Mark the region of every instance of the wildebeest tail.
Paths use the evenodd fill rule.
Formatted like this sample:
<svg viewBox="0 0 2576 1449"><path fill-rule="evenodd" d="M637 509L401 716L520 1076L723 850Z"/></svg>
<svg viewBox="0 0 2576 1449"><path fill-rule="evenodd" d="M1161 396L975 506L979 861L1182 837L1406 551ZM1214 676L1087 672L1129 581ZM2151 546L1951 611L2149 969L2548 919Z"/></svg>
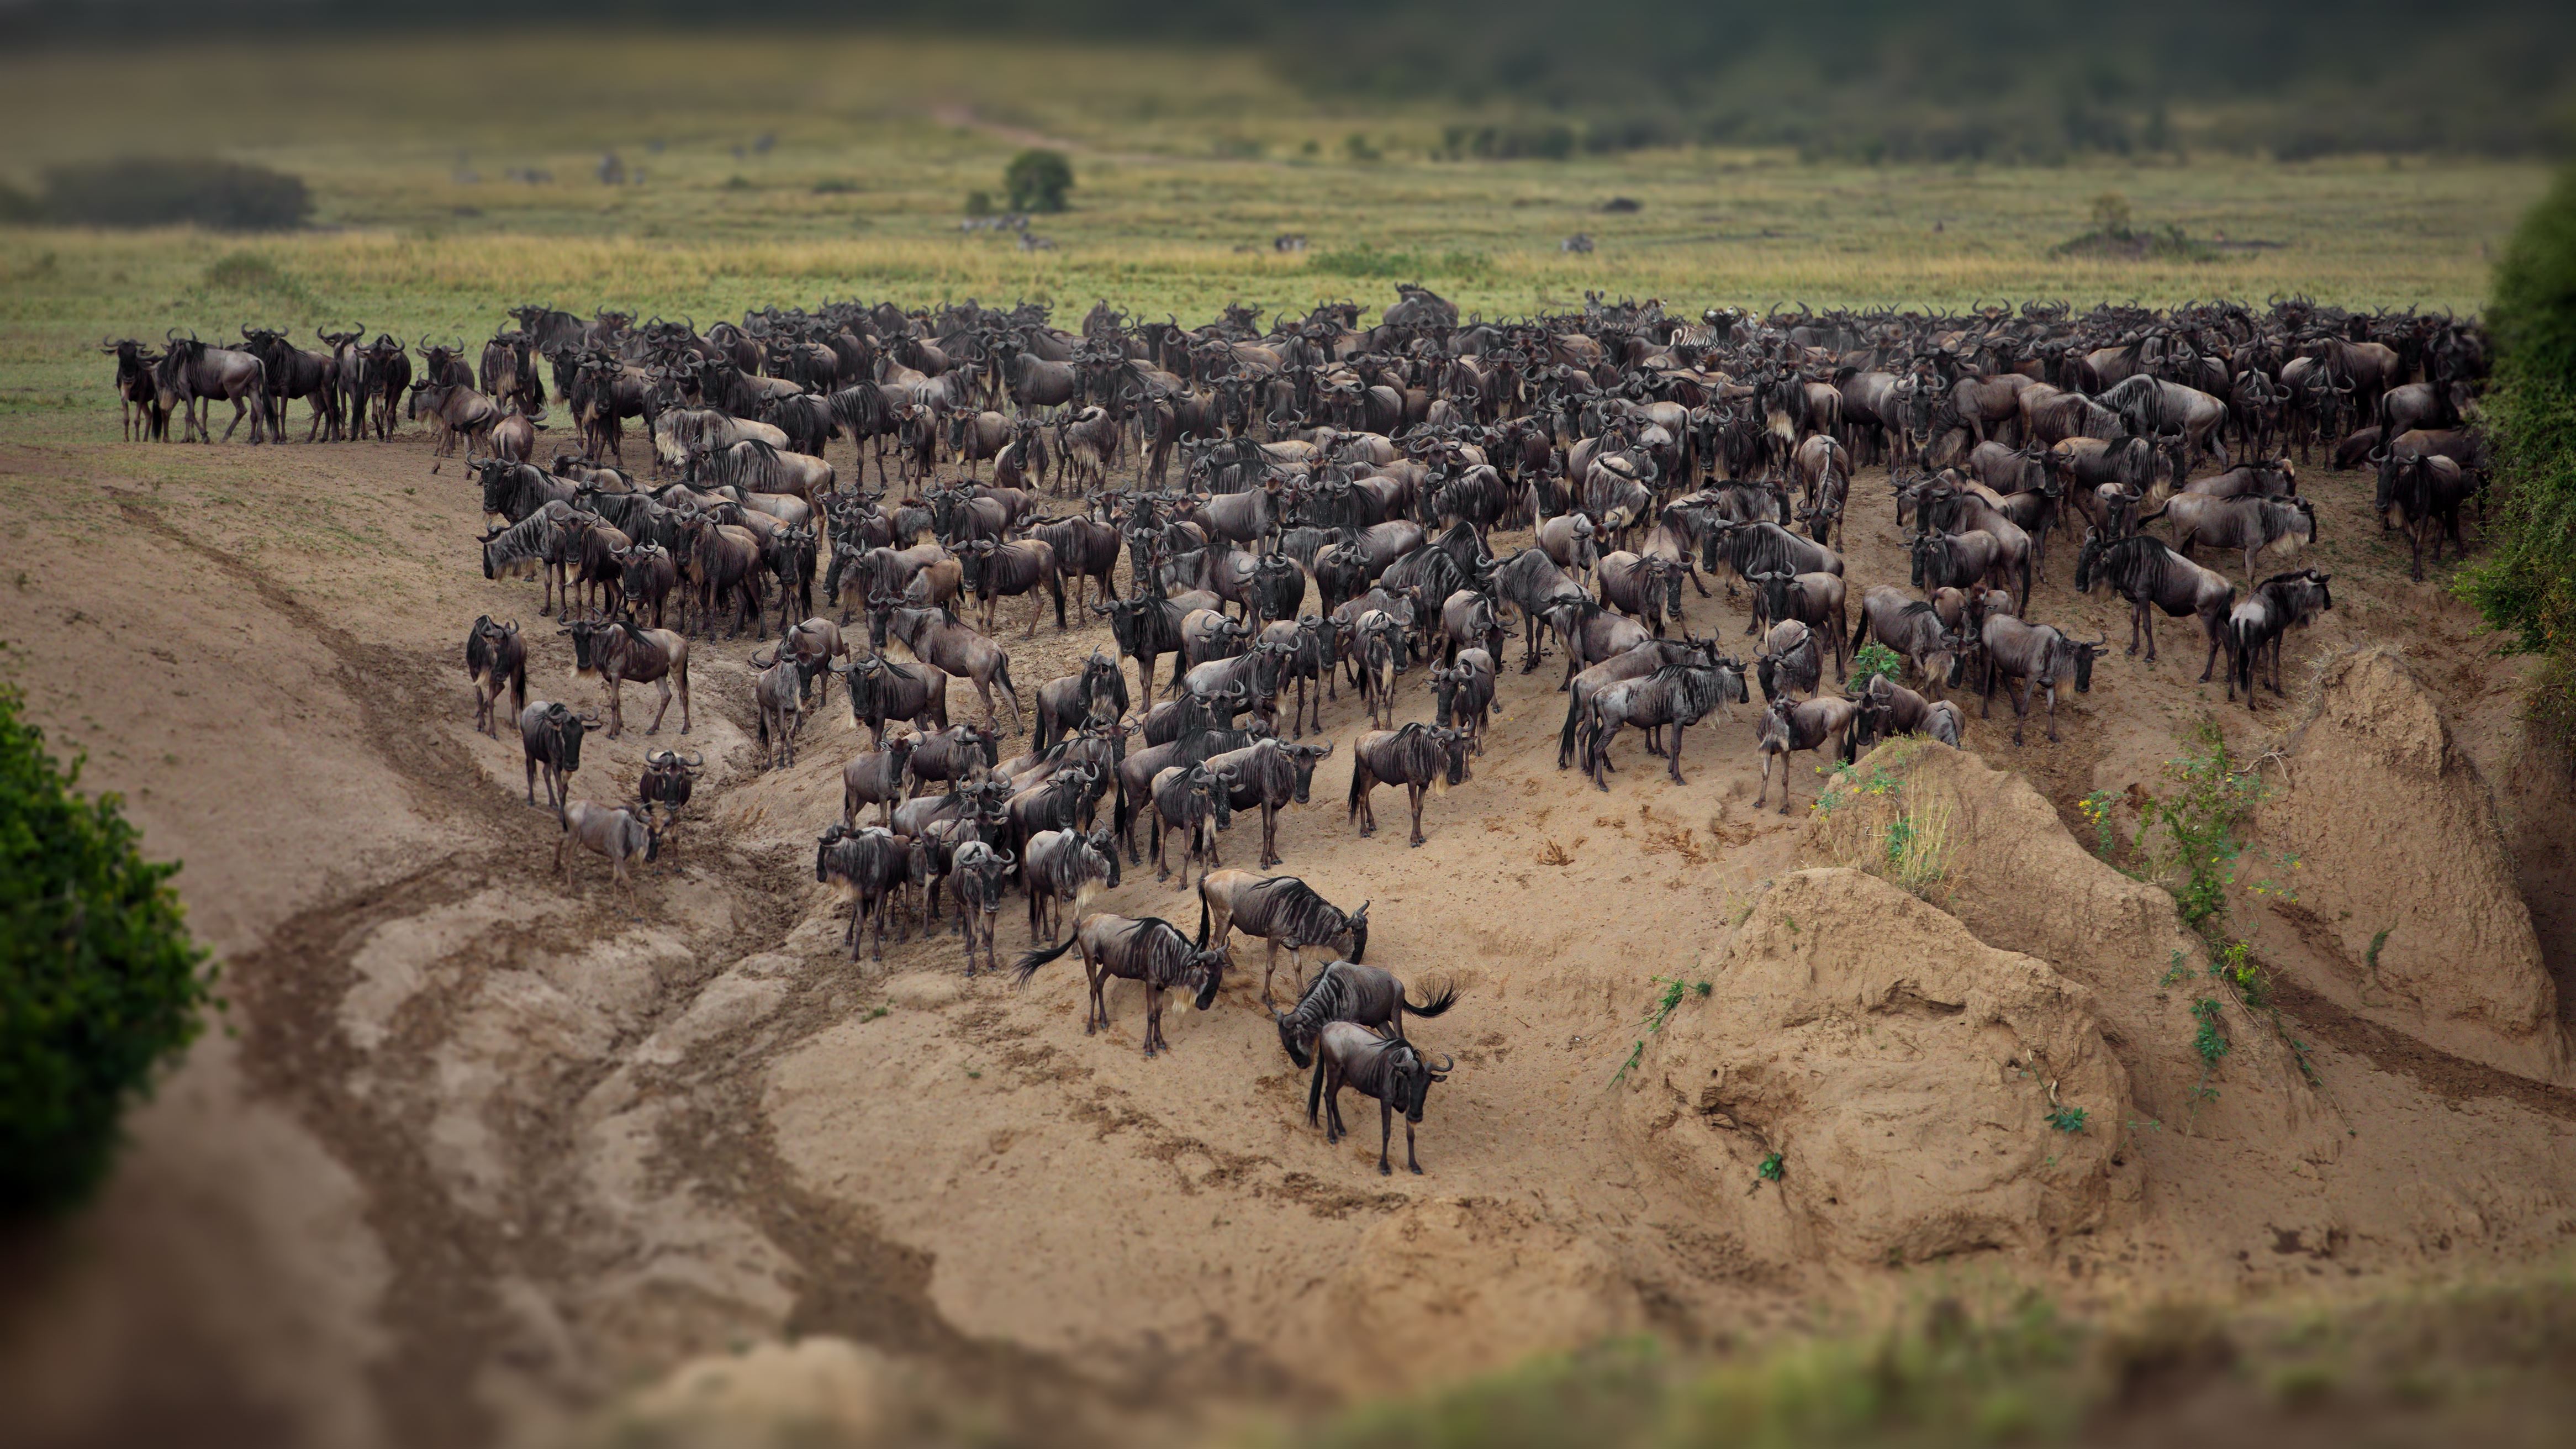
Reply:
<svg viewBox="0 0 2576 1449"><path fill-rule="evenodd" d="M1428 1018L1442 1015L1456 1003L1460 992L1454 983L1443 983L1441 989L1432 995L1427 1002L1417 1003L1408 997L1405 1002L1406 1010L1417 1016Z"/></svg>
<svg viewBox="0 0 2576 1449"><path fill-rule="evenodd" d="M1049 579L1059 630L1067 629L1065 592L1063 584L1063 571L1059 568L1050 572Z"/></svg>
<svg viewBox="0 0 2576 1449"><path fill-rule="evenodd" d="M1030 951L1019 958L1013 969L1016 986L1024 986L1039 968L1062 956L1074 946L1079 937L1079 931L1069 933L1064 942L1050 949Z"/></svg>
<svg viewBox="0 0 2576 1449"><path fill-rule="evenodd" d="M1210 909L1206 894L1205 876L1203 871L1198 891L1201 907L1199 924L1193 948L1204 950L1207 944L1211 927Z"/></svg>

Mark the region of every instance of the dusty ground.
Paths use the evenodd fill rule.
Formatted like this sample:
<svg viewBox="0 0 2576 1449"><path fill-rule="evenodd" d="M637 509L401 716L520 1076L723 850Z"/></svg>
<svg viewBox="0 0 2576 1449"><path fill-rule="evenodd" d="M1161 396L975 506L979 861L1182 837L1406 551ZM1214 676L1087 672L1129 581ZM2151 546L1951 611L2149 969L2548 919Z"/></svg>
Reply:
<svg viewBox="0 0 2576 1449"><path fill-rule="evenodd" d="M525 585L480 578L470 484L414 435L389 446L183 449L21 438L0 443L0 629L39 720L92 755L90 783L122 790L225 963L232 1018L135 1122L135 1150L97 1213L9 1250L0 1382L38 1443L448 1444L546 1441L609 1396L694 1355L787 1335L843 1335L924 1365L1009 1425L1052 1439L1111 1438L1180 1404L1222 1407L1449 1374L1622 1328L1721 1342L1905 1291L1918 1277L2033 1280L2080 1302L2177 1285L2260 1292L2415 1275L2542 1251L2576 1220L2571 1093L2429 1048L2314 991L2287 998L2322 1088L2250 1046L2215 1109L2192 1111L2152 998L2163 960L2083 959L2084 921L2012 941L1959 905L1985 945L2047 959L2088 985L2143 1117L2120 1125L2137 1188L2104 1222L2045 1252L1971 1252L1901 1272L1802 1247L1777 1203L1660 1168L1613 1083L1660 977L1707 978L1765 888L1799 866L1816 778L1802 759L1794 813L1754 812L1750 716L1692 731L1676 789L1630 744L1607 796L1554 769L1558 666L1504 680L1504 719L1470 782L1429 805L1427 846L1406 848L1399 791L1365 842L1341 818L1356 700L1326 710L1336 753L1280 829L1286 866L1338 902L1372 901L1371 961L1463 986L1461 1006L1417 1034L1460 1064L1421 1129L1426 1177L1379 1178L1368 1133L1326 1149L1258 1003L1258 953L1208 1014L1175 1010L1168 1057L1141 1057L1142 992L1113 988L1109 1033L1082 1035L1079 966L1050 966L1024 991L961 975L953 936L889 948L885 967L845 962L809 857L857 732L836 695L791 772L754 775L742 644L700 641L691 745L712 761L700 806L628 910L592 860L571 893L546 876L553 821L521 803L517 748L473 735L460 639L479 612L531 625L533 694L595 704ZM2189 722L2213 709L2249 756L2286 736L2321 664L2365 643L2399 644L2487 789L2564 1016L2576 954L2566 779L2523 751L2509 662L2438 584L2409 585L2350 476L2315 480L2338 608L2290 645L2291 706L2227 710L2177 624L2156 667L2114 655L2061 711L2062 745L1972 718L1969 749L2029 780L2050 807L2015 828L2036 839L2090 790L2153 780ZM1905 571L1875 471L1846 540L1854 593ZM2072 549L2059 540L2033 614L2118 638L2126 611L2071 595ZM1046 628L1009 646L1025 696L1107 636ZM621 795L658 738L593 739L577 792ZM1100 905L1191 922L1190 900L1145 869ZM1740 632L1744 615L1721 595L1690 603L1694 629Z"/></svg>

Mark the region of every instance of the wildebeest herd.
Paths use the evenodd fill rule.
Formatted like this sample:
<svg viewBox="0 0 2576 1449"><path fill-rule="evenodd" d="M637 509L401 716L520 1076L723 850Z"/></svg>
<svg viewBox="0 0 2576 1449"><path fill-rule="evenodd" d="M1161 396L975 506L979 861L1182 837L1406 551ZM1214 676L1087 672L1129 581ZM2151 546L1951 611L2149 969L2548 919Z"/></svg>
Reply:
<svg viewBox="0 0 2576 1449"><path fill-rule="evenodd" d="M1328 705L1352 690L1369 726L1343 746L1353 824L1375 830L1375 788L1399 785L1422 845L1427 798L1469 779L1518 633L1520 673L1565 656L1558 767L1608 789L1613 744L1637 729L1679 785L1684 732L1761 694L1752 739L1763 785L1793 758L1912 733L1958 743L1961 705L1944 696L1973 680L1985 715L1999 683L2015 712L2088 688L2106 639L2040 622L2054 551L2080 593L2103 585L2132 608L2129 653L2156 660L2155 617L2192 618L2231 698L2280 691L2284 637L2331 605L2330 576L2290 564L2318 536L2300 468L2370 466L2383 527L2403 530L2420 579L2489 470L2470 416L2487 367L2474 321L2271 302L1671 316L1659 304L1588 299L1581 313L1488 322L1409 285L1372 327L1351 302L1264 324L1237 306L1204 327L1136 320L1097 305L1074 332L1051 326L1045 307L774 307L701 329L607 310L588 319L540 306L515 308L472 365L464 340L408 347L359 326L293 346L282 328L244 327L239 348L167 334L163 349L105 341L132 437L211 439L210 403L282 440L290 400L310 402L309 439L388 438L406 417L470 465L490 530L480 539L485 576L537 575L578 674L603 685L605 714L528 698L528 646L517 623L479 618L468 635L477 728L498 735L501 695L517 713L531 804L541 781L562 830L556 858L657 859L704 762L657 750L620 805L572 800L588 732L624 730L623 686L652 685L656 734L675 694L689 734L692 644L747 629L760 767L790 765L834 678L870 748L843 762L843 812L816 840L815 876L851 907L845 943L939 922L946 889L968 970L999 968L994 925L1011 890L1025 896L1031 943L1015 976L1078 953L1089 976L1088 1030L1111 977L1143 982L1146 1051L1166 1049L1163 995L1206 1010L1238 933L1256 936L1284 1049L1314 1072L1310 1119L1346 1085L1382 1102L1382 1170L1397 1114L1411 1139L1427 1092L1449 1070L1414 1048L1403 1015L1440 1015L1366 965L1367 906L1346 914L1300 880L1221 868L1220 840L1257 814L1262 870L1277 866L1280 810L1308 801ZM1911 571L1905 585L1848 579L1840 550L1856 466L1885 464ZM1023 639L1079 610L1106 621L1112 646L1024 697L996 630L1006 600L1028 605ZM1148 856L1201 895L1195 934L1160 918L1087 911ZM1685 625L1714 578L1746 610L1740 655ZM550 384L575 440L536 462ZM1277 950L1293 961L1297 1001L1281 1013L1271 995ZM1431 720L1398 720L1408 676L1428 687ZM964 684L981 720L951 722L951 685ZM646 456L630 469L625 422L642 424Z"/></svg>

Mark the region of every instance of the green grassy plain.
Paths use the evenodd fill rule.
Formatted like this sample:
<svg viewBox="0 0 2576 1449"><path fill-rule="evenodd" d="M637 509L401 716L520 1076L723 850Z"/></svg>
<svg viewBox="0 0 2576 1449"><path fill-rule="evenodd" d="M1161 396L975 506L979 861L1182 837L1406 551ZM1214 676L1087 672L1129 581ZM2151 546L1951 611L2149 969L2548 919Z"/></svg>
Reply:
<svg viewBox="0 0 2576 1449"><path fill-rule="evenodd" d="M1443 127L1492 117L1437 106L1356 112L1307 96L1249 54L994 46L834 35L681 38L532 35L178 47L134 53L35 51L0 58L0 84L12 97L0 172L33 189L48 164L128 154L216 153L299 173L316 194L316 229L278 238L0 228L0 414L111 411L89 343L181 324L227 335L244 320L486 335L503 307L526 299L712 318L770 302L1045 298L1070 315L1103 296L1134 312L1202 318L1230 300L1297 309L1333 296L1382 305L1395 278L1420 279L1488 315L1577 306L1586 290L1651 297L1694 311L1710 302L1935 305L2030 297L2164 301L2296 291L2339 303L2476 308L2485 294L2489 251L2546 182L2540 166L2483 160L2097 160L2030 168L1808 165L1785 153L1688 148L1551 162L1435 160ZM1035 222L1051 251L957 225L969 190L994 191L1007 158L1038 139L1063 144L1077 163L1073 210ZM2117 262L2052 256L2106 190L2124 194L2141 222L2237 243L2209 262ZM606 151L643 172L641 185L603 186L594 171ZM1285 231L1309 238L1304 254L1271 250ZM1590 256L1559 250L1576 231L1596 239Z"/></svg>

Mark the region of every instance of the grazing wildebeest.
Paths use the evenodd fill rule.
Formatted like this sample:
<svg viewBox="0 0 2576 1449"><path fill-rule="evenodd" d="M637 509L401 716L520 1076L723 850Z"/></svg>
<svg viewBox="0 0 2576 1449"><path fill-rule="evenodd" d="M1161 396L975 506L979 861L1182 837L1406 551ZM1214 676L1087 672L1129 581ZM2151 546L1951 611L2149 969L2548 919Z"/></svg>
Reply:
<svg viewBox="0 0 2576 1449"><path fill-rule="evenodd" d="M1441 1016L1457 1001L1458 989L1450 983L1421 1003L1409 999L1403 983L1391 972L1349 960L1331 960L1322 967L1311 982L1302 979L1298 1001L1288 1012L1273 1011L1283 1050L1298 1068L1309 1068L1316 1038L1326 1024L1337 1021L1363 1026L1398 1040L1405 1040L1404 1018L1407 1013L1425 1018Z"/></svg>
<svg viewBox="0 0 2576 1449"><path fill-rule="evenodd" d="M683 713L679 734L690 733L690 710L687 639L667 630L641 628L630 619L577 621L557 631L573 638L577 676L604 680L609 696L609 739L622 734L622 685L627 682L657 684L660 704L645 734L657 734L676 689Z"/></svg>
<svg viewBox="0 0 2576 1449"><path fill-rule="evenodd" d="M1859 706L1845 697L1826 697L1802 701L1783 695L1772 700L1757 728L1757 748L1763 771L1755 808L1761 808L1767 792L1775 756L1781 769L1782 795L1778 813L1785 815L1790 810L1789 759L1794 753L1819 750L1830 740L1838 743L1858 715Z"/></svg>
<svg viewBox="0 0 2576 1449"><path fill-rule="evenodd" d="M1455 1062L1445 1054L1436 1068L1406 1040L1382 1037L1354 1023L1337 1021L1326 1024L1318 1034L1309 1099L1309 1125L1316 1123L1318 1101L1322 1102L1328 1146L1346 1133L1337 1104L1340 1090L1346 1085L1381 1102L1382 1134L1380 1174L1391 1175L1388 1158L1393 1117L1401 1109L1407 1129L1409 1172L1422 1173L1415 1151L1415 1129L1421 1120L1430 1085L1445 1081Z"/></svg>
<svg viewBox="0 0 2576 1449"><path fill-rule="evenodd" d="M927 664L896 662L877 653L830 665L831 671L842 676L854 721L870 730L872 748L882 748L886 723L895 720L909 721L918 732L947 728L947 674Z"/></svg>
<svg viewBox="0 0 2576 1449"><path fill-rule="evenodd" d="M1158 882L1171 879L1165 856L1165 836L1172 830L1183 831L1190 850L1181 867L1180 887L1187 890L1189 865L1197 863L1203 874L1218 863L1215 834L1230 827L1232 780L1200 762L1165 767L1154 776L1146 793L1154 817L1151 855Z"/></svg>
<svg viewBox="0 0 2576 1449"><path fill-rule="evenodd" d="M2048 740L2054 744L2060 739L2055 723L2058 684L2071 679L2078 693L2089 693L2093 661L2107 644L2107 634L2090 642L2073 639L2052 626L2031 624L2013 616L1989 613L1981 629L1981 643L1986 666L1981 694L1981 719L1990 717L1991 694L1998 678L2003 680L2014 705L2016 720L2014 743L2022 746L2030 689L2045 690L2049 715Z"/></svg>
<svg viewBox="0 0 2576 1449"><path fill-rule="evenodd" d="M1022 707L1010 678L1008 655L990 639L939 610L898 606L890 596L871 596L871 646L881 655L890 640L902 642L917 660L972 682L984 706L986 730L995 728L992 686L998 682L1012 713L1011 732L1018 732Z"/></svg>
<svg viewBox="0 0 2576 1449"><path fill-rule="evenodd" d="M1872 585L1862 600L1861 616L1850 637L1850 647L1855 651L1864 644L1864 636L1895 651L1928 687L1937 691L1944 683L1956 683L1966 650L1963 641L1946 626L1933 606L1892 585Z"/></svg>
<svg viewBox="0 0 2576 1449"><path fill-rule="evenodd" d="M1289 804L1307 804L1315 764L1332 752L1330 742L1319 746L1284 743L1268 737L1240 749L1211 756L1205 763L1208 769L1229 780L1230 808L1234 811L1259 809L1262 839L1257 868L1266 869L1280 862L1276 841L1276 823L1279 810Z"/></svg>
<svg viewBox="0 0 2576 1449"><path fill-rule="evenodd" d="M1015 965L1016 984L1024 986L1039 968L1071 950L1079 950L1087 973L1090 1005L1086 1018L1086 1036L1109 1025L1103 991L1112 977L1142 982L1146 989L1147 1026L1143 1049L1148 1058L1169 1047L1162 1026L1164 992L1177 987L1195 992L1194 1007L1203 1011L1212 1006L1222 984L1225 956L1221 950L1195 948L1177 927L1157 916L1139 919L1104 912L1084 916L1066 942L1051 948L1027 952Z"/></svg>
<svg viewBox="0 0 2576 1449"><path fill-rule="evenodd" d="M1964 713L1955 702L1945 700L1934 702L1880 674L1866 679L1845 695L1861 707L1846 739L1845 754L1854 758L1881 738L1920 733L1955 748L1960 747L1964 730Z"/></svg>
<svg viewBox="0 0 2576 1449"><path fill-rule="evenodd" d="M539 775L542 771L548 793L547 808L559 809L568 795L569 777L579 769L581 744L586 733L601 726L595 716L578 715L561 702L532 701L520 710L518 717L526 776L526 803L535 806L534 792Z"/></svg>
<svg viewBox="0 0 2576 1449"><path fill-rule="evenodd" d="M2311 568L2277 574L2263 582L2231 612L2228 624L2232 662L2230 700L2241 685L2249 712L2256 708L2255 684L2263 651L2269 648L2272 668L2269 686L2277 697L2283 693L2280 675L2283 642L2289 629L2308 623L2318 612L2332 608L2329 573Z"/></svg>
<svg viewBox="0 0 2576 1449"><path fill-rule="evenodd" d="M1026 891L1032 942L1054 942L1062 929L1061 913L1065 902L1071 901L1078 917L1098 891L1119 887L1121 874L1114 827L1104 826L1088 833L1069 828L1040 831L1026 839L1022 852L1022 872Z"/></svg>
<svg viewBox="0 0 2576 1449"><path fill-rule="evenodd" d="M2316 541L2314 503L2307 498L2273 499L2257 497L2209 498L2193 494L2178 494L2135 520L2138 528L2161 518L2171 518L2175 531L2174 551L2188 558L2194 545L2205 544L2242 551L2247 581L2251 583L2257 556L2273 548L2288 556Z"/></svg>
<svg viewBox="0 0 2576 1449"><path fill-rule="evenodd" d="M1593 692L1587 704L1584 731L1589 743L1586 765L1598 788L1606 793L1609 749L1621 727L1632 725L1646 729L1669 728L1668 765L1673 784L1684 784L1679 765L1684 730L1721 705L1748 700L1742 674L1716 662L1685 662L1663 666L1649 676L1613 682Z"/></svg>
<svg viewBox="0 0 2576 1449"><path fill-rule="evenodd" d="M1363 733L1354 745L1352 778L1348 800L1348 817L1358 823L1362 838L1374 835L1373 788L1379 782L1405 785L1411 819L1410 846L1418 847L1426 842L1420 825L1425 794L1437 793L1463 780L1466 766L1466 739L1461 731L1413 721L1395 729Z"/></svg>
<svg viewBox="0 0 2576 1449"><path fill-rule="evenodd" d="M560 833L555 849L554 866L563 870L566 889L572 889L574 846L605 856L612 865L612 885L626 889L631 902L633 887L627 869L629 860L655 861L660 853L661 827L648 812L631 811L623 807L602 806L585 801L565 801L558 810Z"/></svg>
<svg viewBox="0 0 2576 1449"><path fill-rule="evenodd" d="M466 644L466 666L476 694L476 729L497 740L499 736L496 715L496 702L505 688L511 694L514 716L526 708L526 662L524 646L516 620L505 626L484 615L476 619Z"/></svg>
<svg viewBox="0 0 2576 1449"><path fill-rule="evenodd" d="M1199 887L1201 914L1197 944L1229 949L1232 931L1265 939L1265 971L1261 996L1265 1007L1273 1003L1272 985L1278 949L1289 949L1301 995L1308 989L1301 962L1304 951L1313 947L1346 952L1353 962L1364 958L1368 934L1368 901L1352 913L1334 907L1297 876L1265 876L1229 869L1203 875Z"/></svg>
<svg viewBox="0 0 2576 1449"><path fill-rule="evenodd" d="M2226 641L2226 620L2235 600L2236 587L2221 575L2174 552L2162 542L2143 534L2107 543L2097 531L2088 531L2078 562L2076 587L2087 594L2096 581L2105 582L2132 606L2132 640L2126 653L2136 655L2143 631L2147 663L2155 662L2154 613L2158 609L2173 617L2198 617L2209 647L2200 681L2206 682Z"/></svg>

